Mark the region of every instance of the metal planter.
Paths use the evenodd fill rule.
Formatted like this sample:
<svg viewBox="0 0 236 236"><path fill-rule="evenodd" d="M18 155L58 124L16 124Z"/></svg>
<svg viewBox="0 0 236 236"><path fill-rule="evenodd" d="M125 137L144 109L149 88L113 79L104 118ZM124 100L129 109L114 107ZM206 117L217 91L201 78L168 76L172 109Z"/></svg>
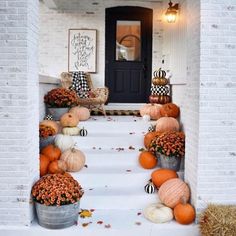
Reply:
<svg viewBox="0 0 236 236"><path fill-rule="evenodd" d="M70 108L69 107L63 108L62 108L46 107L46 110L47 114L48 114L52 115L54 120L60 120L60 118L63 114L68 112Z"/></svg>
<svg viewBox="0 0 236 236"><path fill-rule="evenodd" d="M44 138L40 137L40 149L41 149L50 144L54 144L54 142L56 135L52 136L50 136L46 138Z"/></svg>
<svg viewBox="0 0 236 236"><path fill-rule="evenodd" d="M169 157L159 153L160 167L173 170L178 171L179 171L181 162L181 158L172 156L173 157Z"/></svg>
<svg viewBox="0 0 236 236"><path fill-rule="evenodd" d="M78 220L79 211L80 207L80 201L77 202L77 203L60 206L46 206L37 202L35 202L36 211L38 219L38 223L43 227L50 229L61 229L69 227L75 224Z"/></svg>

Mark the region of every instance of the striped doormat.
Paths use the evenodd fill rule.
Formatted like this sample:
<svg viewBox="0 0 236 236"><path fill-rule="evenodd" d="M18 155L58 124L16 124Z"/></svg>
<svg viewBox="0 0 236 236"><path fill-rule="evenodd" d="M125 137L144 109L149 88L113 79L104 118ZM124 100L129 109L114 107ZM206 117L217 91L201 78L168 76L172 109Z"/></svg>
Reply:
<svg viewBox="0 0 236 236"><path fill-rule="evenodd" d="M106 115L109 116L140 116L140 114L139 110L106 110ZM100 111L92 110L91 113L91 115L95 115L97 116L102 115L104 114Z"/></svg>

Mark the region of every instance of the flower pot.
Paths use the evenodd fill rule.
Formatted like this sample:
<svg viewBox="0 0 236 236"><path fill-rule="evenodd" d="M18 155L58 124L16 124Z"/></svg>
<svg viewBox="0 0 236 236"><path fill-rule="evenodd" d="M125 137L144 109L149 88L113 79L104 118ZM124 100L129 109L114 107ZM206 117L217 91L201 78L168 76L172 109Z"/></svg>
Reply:
<svg viewBox="0 0 236 236"><path fill-rule="evenodd" d="M181 162L181 158L173 156L169 157L159 153L160 166L163 168L170 169L177 171L179 171Z"/></svg>
<svg viewBox="0 0 236 236"><path fill-rule="evenodd" d="M50 144L54 144L54 142L56 135L52 136L48 136L47 138L44 138L40 137L40 149L41 149Z"/></svg>
<svg viewBox="0 0 236 236"><path fill-rule="evenodd" d="M52 115L54 120L60 120L60 118L63 114L68 112L70 108L68 107L63 108L59 108L49 107L47 105L46 110L47 114L48 114Z"/></svg>
<svg viewBox="0 0 236 236"><path fill-rule="evenodd" d="M60 229L69 227L75 224L78 220L80 201L77 202L77 203L59 206L48 206L35 202L36 211L38 219L38 223L43 227L50 229Z"/></svg>

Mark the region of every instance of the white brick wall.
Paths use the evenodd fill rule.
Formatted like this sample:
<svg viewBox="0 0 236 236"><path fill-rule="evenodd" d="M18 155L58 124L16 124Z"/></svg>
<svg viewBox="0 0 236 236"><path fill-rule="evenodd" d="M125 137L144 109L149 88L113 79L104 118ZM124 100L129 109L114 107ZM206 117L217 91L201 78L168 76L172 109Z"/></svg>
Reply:
<svg viewBox="0 0 236 236"><path fill-rule="evenodd" d="M32 217L32 204L30 204L30 194L32 183L38 176L38 92L38 74L37 57L38 25L38 1L26 0L15 1L9 0L0 1L0 68L1 72L0 77L0 163L0 225L30 225Z"/></svg>

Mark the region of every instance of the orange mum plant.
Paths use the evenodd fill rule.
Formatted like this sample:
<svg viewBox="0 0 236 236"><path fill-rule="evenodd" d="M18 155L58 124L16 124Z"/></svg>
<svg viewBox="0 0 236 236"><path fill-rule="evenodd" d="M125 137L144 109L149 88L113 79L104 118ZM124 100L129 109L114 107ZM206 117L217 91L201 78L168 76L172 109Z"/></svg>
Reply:
<svg viewBox="0 0 236 236"><path fill-rule="evenodd" d="M76 203L83 195L83 190L79 183L70 175L68 174L52 174L44 176L37 181L32 188L32 194L33 200L41 204L43 204L47 206L53 206L57 205L58 206Z"/></svg>
<svg viewBox="0 0 236 236"><path fill-rule="evenodd" d="M62 88L57 88L53 89L47 93L44 97L44 102L50 106L50 107L54 107L58 108L67 107L77 106L78 104L78 99L77 95L75 91L64 88L60 87Z"/></svg>
<svg viewBox="0 0 236 236"><path fill-rule="evenodd" d="M154 153L159 152L159 153L169 157L180 157L178 158L184 157L185 153L185 136L183 132L171 131L167 131L169 132L165 132L159 136L155 137L152 142L151 142L149 151L153 152Z"/></svg>
<svg viewBox="0 0 236 236"><path fill-rule="evenodd" d="M43 138L48 138L46 137L52 136L56 134L56 130L52 127L45 125L39 125L39 136Z"/></svg>

